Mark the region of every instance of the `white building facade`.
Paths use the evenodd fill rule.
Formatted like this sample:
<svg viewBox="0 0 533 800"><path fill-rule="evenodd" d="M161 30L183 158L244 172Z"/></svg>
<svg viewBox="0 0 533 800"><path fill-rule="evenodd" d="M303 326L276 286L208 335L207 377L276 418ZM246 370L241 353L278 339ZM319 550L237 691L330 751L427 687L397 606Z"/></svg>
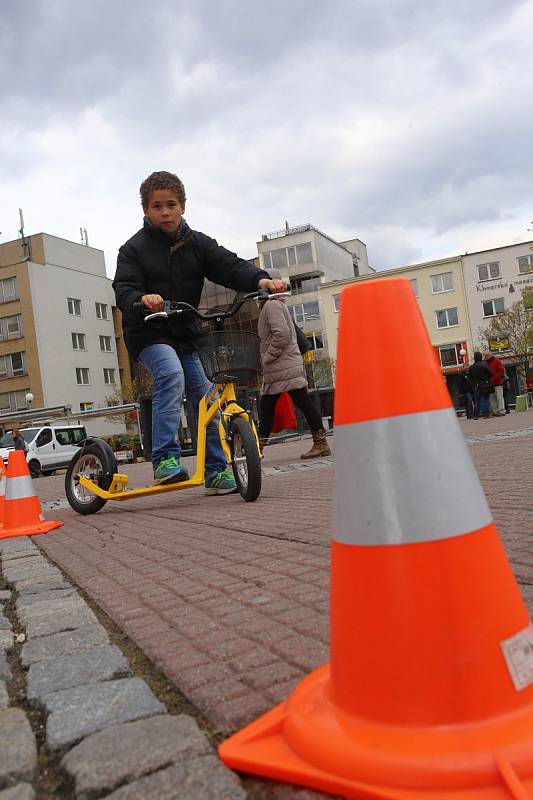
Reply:
<svg viewBox="0 0 533 800"><path fill-rule="evenodd" d="M511 307L513 303L522 299L522 291L527 288L533 288L533 242L529 241L513 245L463 255L463 269L468 308L475 349L486 349L479 335L480 329L485 329L493 318ZM492 342L491 349L506 356L505 342Z"/></svg>
<svg viewBox="0 0 533 800"><path fill-rule="evenodd" d="M42 233L20 240L0 245L0 328L5 328L11 318L20 319L20 336L0 343L0 355L12 362L15 349L23 355L23 367L18 374L8 372L4 381L0 380L1 411L21 411L23 396L29 392L34 395L33 407L71 405L74 420L76 412L107 406L106 397L121 389L112 312L114 297L110 279L106 275L103 251ZM122 432L121 426L101 418L86 422L87 432L104 435ZM15 391L15 400L10 396Z"/></svg>

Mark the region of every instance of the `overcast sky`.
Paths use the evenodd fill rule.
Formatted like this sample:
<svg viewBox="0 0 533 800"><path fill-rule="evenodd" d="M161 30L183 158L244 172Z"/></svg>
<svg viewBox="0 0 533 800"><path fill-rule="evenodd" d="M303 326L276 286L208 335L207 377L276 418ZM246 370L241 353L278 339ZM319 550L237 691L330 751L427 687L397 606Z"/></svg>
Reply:
<svg viewBox="0 0 533 800"><path fill-rule="evenodd" d="M3 0L0 21L0 165L1 171L0 242L17 238L19 207L23 209L26 234L43 232L80 242L79 227L87 228L90 245L105 250L108 275L114 275L117 248L142 225L138 191L141 180L156 169L175 171L187 186L187 222L249 259L262 233L309 222L339 240L358 237L367 244L370 262L376 269L400 266L532 239L533 64L532 60L533 0L192 0L127 0Z"/></svg>

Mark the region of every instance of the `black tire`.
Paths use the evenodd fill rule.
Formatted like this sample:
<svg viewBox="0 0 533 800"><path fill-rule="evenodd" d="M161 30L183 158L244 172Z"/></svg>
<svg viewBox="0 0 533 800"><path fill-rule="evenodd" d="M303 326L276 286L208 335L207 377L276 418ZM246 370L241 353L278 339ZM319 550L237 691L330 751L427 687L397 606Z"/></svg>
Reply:
<svg viewBox="0 0 533 800"><path fill-rule="evenodd" d="M241 417L236 417L230 423L230 441L231 463L234 476L239 492L244 500L248 502L255 501L261 492L261 462L256 438L249 423Z"/></svg>
<svg viewBox="0 0 533 800"><path fill-rule="evenodd" d="M32 480L42 476L41 466L38 460L32 459L28 464L29 469Z"/></svg>
<svg viewBox="0 0 533 800"><path fill-rule="evenodd" d="M80 448L79 452L74 455L67 470L65 478L65 488L67 499L71 507L78 513L84 515L96 513L106 504L106 500L95 495L80 485L79 480L80 472L106 491L110 487L113 475L117 470L117 462L110 447L103 441L93 440Z"/></svg>

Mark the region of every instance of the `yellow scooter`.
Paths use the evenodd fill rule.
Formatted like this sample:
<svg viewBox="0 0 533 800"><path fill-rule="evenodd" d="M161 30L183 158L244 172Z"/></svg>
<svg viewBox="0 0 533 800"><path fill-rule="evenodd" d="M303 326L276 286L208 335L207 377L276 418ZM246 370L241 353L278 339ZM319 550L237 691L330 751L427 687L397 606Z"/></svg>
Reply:
<svg viewBox="0 0 533 800"><path fill-rule="evenodd" d="M196 487L203 485L206 449L206 433L208 424L219 414L219 426L222 446L231 465L238 490L244 500L250 502L256 500L261 490L261 466L257 432L250 414L237 403L234 383L244 384L257 374L259 359L259 337L251 332L239 330L224 330L224 321L235 315L244 303L254 299L268 299L271 295L263 289L236 300L226 312L203 313L187 303L175 301L165 301L165 310L146 315L145 321L191 312L201 319L208 322L210 326L198 352L206 375L215 385L199 402L196 469L190 480L172 484L154 485L144 488L128 489L128 475L120 473L114 454L107 442L95 437L88 437L73 458L66 473L65 488L68 502L75 511L84 515L95 513L101 509L108 500L127 500Z"/></svg>

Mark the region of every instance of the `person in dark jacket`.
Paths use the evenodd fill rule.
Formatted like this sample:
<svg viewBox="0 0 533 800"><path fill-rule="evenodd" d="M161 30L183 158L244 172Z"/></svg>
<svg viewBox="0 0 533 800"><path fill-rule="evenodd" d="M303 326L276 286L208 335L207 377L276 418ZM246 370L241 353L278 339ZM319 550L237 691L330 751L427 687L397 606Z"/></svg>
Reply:
<svg viewBox="0 0 533 800"><path fill-rule="evenodd" d="M474 362L469 368L468 373L473 383L474 389L474 405L475 409L474 418L478 419L480 415L483 418L489 418L489 395L493 389L492 384L492 371L484 360L481 352L477 351L474 354Z"/></svg>
<svg viewBox="0 0 533 800"><path fill-rule="evenodd" d="M153 173L141 183L140 192L144 218L143 227L120 248L113 286L118 306L122 312L124 339L131 358L140 361L154 377L152 400L152 457L155 483L164 484L188 480L188 473L180 463L181 448L176 435L180 420L183 393L198 402L212 385L205 374L196 351L202 335L199 320L191 313L145 323L142 314L134 310L134 304L139 302L152 313L163 309L164 300L184 301L197 307L202 293L205 277L228 288L248 293L263 287L275 293L285 289L285 282L270 279L269 275L218 244L214 239L189 228L184 218L186 196L182 181L172 173L162 171ZM236 485L223 453L216 419L208 426L206 449L205 485L208 494L226 494L236 491Z"/></svg>
<svg viewBox="0 0 533 800"><path fill-rule="evenodd" d="M12 433L13 437L14 447L15 450L22 450L25 454L28 450L28 446L20 430L15 428Z"/></svg>
<svg viewBox="0 0 533 800"><path fill-rule="evenodd" d="M476 412L474 398L475 394L474 389L474 384L469 374L468 368L461 374L461 391L464 397L465 405L465 410L467 419L472 419L476 417Z"/></svg>

